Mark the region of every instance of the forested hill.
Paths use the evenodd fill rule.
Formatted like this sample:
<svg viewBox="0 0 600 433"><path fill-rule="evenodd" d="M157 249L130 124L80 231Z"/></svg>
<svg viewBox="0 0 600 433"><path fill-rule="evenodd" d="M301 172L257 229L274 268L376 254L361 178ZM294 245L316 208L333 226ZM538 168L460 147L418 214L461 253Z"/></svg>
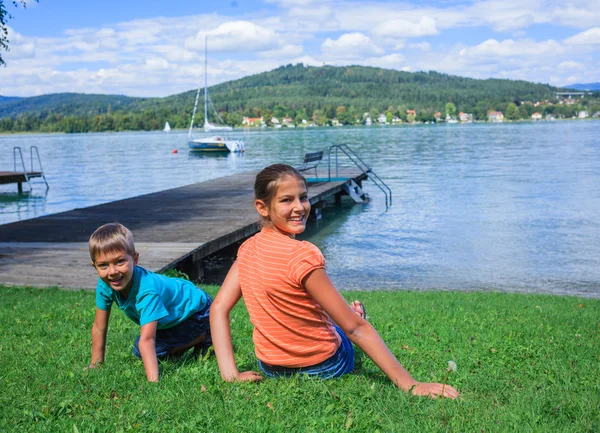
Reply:
<svg viewBox="0 0 600 433"><path fill-rule="evenodd" d="M518 106L523 101L535 102L554 99L556 88L548 85L520 81L493 79L480 80L431 72L418 72L414 73L360 66L338 67L330 66L310 67L300 64L283 66L271 71L216 85L209 89L210 98L226 123L240 126L243 116L269 118L286 116L296 119L318 117L322 123L342 114L350 124L367 112L372 114L386 112L403 116L407 110L416 110L418 119L431 120L435 112L443 112L450 101L458 111L474 113L476 118L486 118L488 110L505 110L510 102ZM196 91L190 91L163 98L135 98L115 95L57 94L12 100L0 99L0 131L56 131L75 132L117 130L159 129L168 121L174 128L186 128L189 124ZM202 109L196 123L202 124Z"/></svg>
<svg viewBox="0 0 600 433"><path fill-rule="evenodd" d="M134 105L145 99L141 98L135 98L119 95L84 94L74 93L61 93L57 94L50 94L33 97L24 98L6 97L0 96L0 117L13 117L27 113L45 117L50 113L55 113L63 116L76 115L93 115L105 113L114 110L129 110L135 107Z"/></svg>
<svg viewBox="0 0 600 433"><path fill-rule="evenodd" d="M6 102L13 100L17 100L21 98L17 97L7 97L0 95L0 103L5 102Z"/></svg>
<svg viewBox="0 0 600 433"><path fill-rule="evenodd" d="M446 102L452 102L457 106L464 105L475 106L479 101L498 102L508 102L516 100L541 100L553 98L554 87L522 81L500 80L496 79L480 80L448 75L435 72L420 72L414 73L360 66L342 67L327 66L319 67L306 67L302 65L289 65L274 70L217 86L211 95L223 95L222 100L227 102L229 110L241 106L248 108L265 106L271 108L277 105L322 108L327 105L339 106L343 105L347 107L351 105L366 111L370 108L376 108L381 111L391 106L405 105L412 109L432 109L443 110Z"/></svg>

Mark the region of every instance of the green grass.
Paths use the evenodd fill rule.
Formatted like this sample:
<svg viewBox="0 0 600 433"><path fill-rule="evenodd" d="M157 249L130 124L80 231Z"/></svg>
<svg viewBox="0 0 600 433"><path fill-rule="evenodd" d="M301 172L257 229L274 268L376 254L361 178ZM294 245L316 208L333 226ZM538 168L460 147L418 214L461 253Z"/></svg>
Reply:
<svg viewBox="0 0 600 433"><path fill-rule="evenodd" d="M215 358L194 361L191 357L161 363L161 380L157 385L146 382L142 363L131 354L131 345L139 330L118 309L113 312L109 331L106 363L100 369L86 370L90 357L90 331L94 313L94 293L83 291L74 292L50 289L0 287L0 432L89 432L148 431L167 432L437 432L444 431L441 401L407 395L394 387L369 359L357 349L357 372L338 380L324 381L300 378L267 380L259 384L226 384L220 380ZM423 292L345 292L347 299L360 298L366 304L371 321L403 365L420 381L443 381L448 359L456 361L459 371L450 375L449 382L463 393L457 401L445 400L448 432L600 432L600 301L582 298L492 293ZM239 367L257 370L251 342L251 329L245 309L241 305L234 308L232 329ZM217 287L207 288L214 295Z"/></svg>

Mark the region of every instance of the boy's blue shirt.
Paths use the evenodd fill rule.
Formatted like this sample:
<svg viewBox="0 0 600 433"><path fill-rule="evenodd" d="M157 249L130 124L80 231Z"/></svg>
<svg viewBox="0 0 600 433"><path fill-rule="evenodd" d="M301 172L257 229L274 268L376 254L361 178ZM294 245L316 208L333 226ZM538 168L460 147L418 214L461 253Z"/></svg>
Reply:
<svg viewBox="0 0 600 433"><path fill-rule="evenodd" d="M195 313L204 309L207 304L207 296L205 292L197 287L190 281L178 278L172 278L154 273L136 265L132 279L132 286L128 294L128 298L124 300L99 278L96 290L96 306L102 310L109 310L114 302L132 321L141 326L157 320L157 329L166 329L177 325L185 320Z"/></svg>

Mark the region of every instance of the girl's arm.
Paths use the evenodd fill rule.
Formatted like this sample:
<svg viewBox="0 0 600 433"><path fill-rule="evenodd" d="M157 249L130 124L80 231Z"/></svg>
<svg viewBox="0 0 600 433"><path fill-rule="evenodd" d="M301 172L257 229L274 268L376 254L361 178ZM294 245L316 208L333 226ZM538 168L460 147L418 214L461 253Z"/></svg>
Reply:
<svg viewBox="0 0 600 433"><path fill-rule="evenodd" d="M304 285L307 290L329 315L337 325L341 328L351 341L362 349L392 381L396 386L407 392L412 391L416 395L434 396L442 394L442 388L445 397L452 398L458 397L458 392L450 386L434 383L421 383L415 380L402 366L388 348L377 332L370 323L356 314L333 285L324 269L315 269L304 280Z"/></svg>
<svg viewBox="0 0 600 433"><path fill-rule="evenodd" d="M96 307L96 312L91 334L92 340L92 353L91 362L88 368L93 368L98 364L103 363L105 358L106 340L107 333L110 314L110 310L102 310Z"/></svg>
<svg viewBox="0 0 600 433"><path fill-rule="evenodd" d="M152 321L142 326L140 332L139 349L143 362L147 378L149 382L158 382L159 376L158 360L156 354L155 343L156 337L157 321Z"/></svg>
<svg viewBox="0 0 600 433"><path fill-rule="evenodd" d="M242 296L239 280L237 260L232 266L226 278L210 308L210 321L211 335L216 356L221 376L225 381L230 382L235 380L246 381L254 381L261 380L262 376L258 373L251 371L239 373L233 353L230 326L230 312Z"/></svg>

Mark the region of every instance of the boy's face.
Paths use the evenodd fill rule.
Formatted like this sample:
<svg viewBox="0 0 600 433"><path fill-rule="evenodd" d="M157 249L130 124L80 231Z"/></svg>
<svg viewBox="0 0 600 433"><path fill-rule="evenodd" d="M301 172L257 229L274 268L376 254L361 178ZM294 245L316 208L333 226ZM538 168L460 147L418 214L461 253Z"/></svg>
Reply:
<svg viewBox="0 0 600 433"><path fill-rule="evenodd" d="M114 291L121 292L126 297L132 284L132 279L135 265L138 263L139 253L136 252L133 257L124 251L115 251L117 252L98 253L93 264L100 278Z"/></svg>

